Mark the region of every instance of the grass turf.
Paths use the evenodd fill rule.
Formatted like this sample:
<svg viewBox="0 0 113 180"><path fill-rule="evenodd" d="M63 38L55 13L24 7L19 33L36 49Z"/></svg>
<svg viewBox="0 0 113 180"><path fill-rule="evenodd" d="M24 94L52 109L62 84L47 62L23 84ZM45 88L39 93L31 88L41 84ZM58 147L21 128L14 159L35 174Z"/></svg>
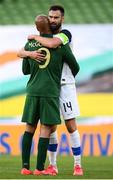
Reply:
<svg viewBox="0 0 113 180"><path fill-rule="evenodd" d="M35 176L31 175L27 176L24 176L20 174L21 164L21 157L19 156L12 156L0 155L0 179L113 179L113 156L111 157L83 157L82 159L82 163L84 170L84 176L81 177L75 176L72 175L73 171L73 157L71 156L59 156L58 159L58 164L59 174L56 176ZM37 157L33 156L31 158L31 168L32 170L35 169L36 158ZM46 162L46 167L48 163L49 162Z"/></svg>

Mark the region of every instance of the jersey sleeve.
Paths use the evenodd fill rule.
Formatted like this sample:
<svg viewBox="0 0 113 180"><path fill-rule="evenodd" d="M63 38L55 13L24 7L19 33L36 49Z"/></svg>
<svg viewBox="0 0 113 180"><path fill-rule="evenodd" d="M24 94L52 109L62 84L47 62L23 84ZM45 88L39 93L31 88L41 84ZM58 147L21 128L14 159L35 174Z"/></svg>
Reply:
<svg viewBox="0 0 113 180"><path fill-rule="evenodd" d="M61 32L53 36L59 38L62 42L63 46L64 45L71 42L72 37L71 33L67 30L62 30Z"/></svg>
<svg viewBox="0 0 113 180"><path fill-rule="evenodd" d="M22 65L22 71L24 75L26 75L30 74L30 65L27 57L25 58L23 58ZM24 49L27 51L28 49L29 51L28 46L28 41L25 45Z"/></svg>
<svg viewBox="0 0 113 180"><path fill-rule="evenodd" d="M30 65L28 59L29 58L23 58L22 67L22 71L24 75L26 75L30 74Z"/></svg>

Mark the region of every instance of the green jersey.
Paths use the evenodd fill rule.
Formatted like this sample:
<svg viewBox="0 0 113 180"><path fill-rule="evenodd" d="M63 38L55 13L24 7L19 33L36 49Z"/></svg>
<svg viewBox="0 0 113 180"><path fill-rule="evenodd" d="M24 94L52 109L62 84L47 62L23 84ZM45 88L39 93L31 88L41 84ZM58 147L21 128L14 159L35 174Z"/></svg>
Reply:
<svg viewBox="0 0 113 180"><path fill-rule="evenodd" d="M43 51L41 52L45 54L45 62L44 62L41 64L34 60L29 58L24 58L23 61L23 73L26 74L30 74L30 78L27 84L27 94L33 96L52 97L59 97L60 91L60 83L62 71L62 69L64 61L68 64L74 76L78 73L79 69L79 66L68 44L67 44L63 46L59 46L59 47L55 49L51 49L43 47L43 46L36 41L34 40L29 40L25 46L25 50L31 51L38 50ZM47 36L51 37L51 35L44 35L42 36L49 37Z"/></svg>

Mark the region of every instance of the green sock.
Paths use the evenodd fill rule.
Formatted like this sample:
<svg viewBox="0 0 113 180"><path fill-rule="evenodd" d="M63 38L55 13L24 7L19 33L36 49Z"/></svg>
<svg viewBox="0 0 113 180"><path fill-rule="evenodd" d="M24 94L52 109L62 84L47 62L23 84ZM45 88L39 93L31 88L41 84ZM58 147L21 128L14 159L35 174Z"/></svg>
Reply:
<svg viewBox="0 0 113 180"><path fill-rule="evenodd" d="M26 131L23 136L22 145L22 168L26 168L29 169L30 167L30 154L32 142L32 139L34 134Z"/></svg>
<svg viewBox="0 0 113 180"><path fill-rule="evenodd" d="M36 169L40 170L44 170L44 167L46 159L47 151L49 143L49 138L43 138L41 137L39 138L38 149L37 162Z"/></svg>

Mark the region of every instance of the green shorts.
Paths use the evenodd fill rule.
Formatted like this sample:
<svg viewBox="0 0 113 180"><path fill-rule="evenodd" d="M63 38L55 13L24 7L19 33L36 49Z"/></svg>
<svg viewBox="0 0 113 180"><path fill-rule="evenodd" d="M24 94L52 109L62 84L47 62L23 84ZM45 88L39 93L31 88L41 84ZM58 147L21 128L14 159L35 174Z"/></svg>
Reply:
<svg viewBox="0 0 113 180"><path fill-rule="evenodd" d="M59 98L53 98L34 96L29 96L27 95L24 108L22 119L22 122L24 122L28 123L32 125L37 124L40 118L40 120L41 124L50 125L54 125L61 124L60 114L59 105Z"/></svg>

